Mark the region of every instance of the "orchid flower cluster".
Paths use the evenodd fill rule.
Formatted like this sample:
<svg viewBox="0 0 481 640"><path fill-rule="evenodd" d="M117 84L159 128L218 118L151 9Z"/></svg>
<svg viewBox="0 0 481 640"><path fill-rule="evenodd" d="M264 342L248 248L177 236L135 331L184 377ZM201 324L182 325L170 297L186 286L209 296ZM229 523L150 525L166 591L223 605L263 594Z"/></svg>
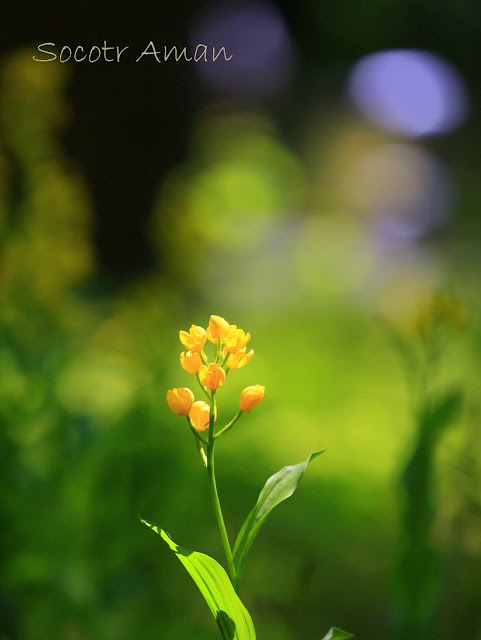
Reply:
<svg viewBox="0 0 481 640"><path fill-rule="evenodd" d="M167 401L170 409L179 416L185 416L192 431L200 444L206 446L213 440L227 432L237 421L244 412L250 412L263 399L265 387L258 384L247 387L240 393L239 411L225 427L214 434L213 425L217 418L215 399L216 390L222 387L230 370L244 367L254 355L254 350L246 351L251 335L235 325L230 325L223 317L211 315L207 330L200 326L192 325L189 331L179 331L180 341L187 351L180 353L180 363L183 369L196 376L203 394L207 397L208 401L196 400L193 392L188 388L173 388L167 392ZM213 359L210 363L204 348L208 340L213 344ZM209 429L209 440L205 439L200 433ZM206 466L208 461L203 455ZM200 446L201 453L205 450Z"/></svg>

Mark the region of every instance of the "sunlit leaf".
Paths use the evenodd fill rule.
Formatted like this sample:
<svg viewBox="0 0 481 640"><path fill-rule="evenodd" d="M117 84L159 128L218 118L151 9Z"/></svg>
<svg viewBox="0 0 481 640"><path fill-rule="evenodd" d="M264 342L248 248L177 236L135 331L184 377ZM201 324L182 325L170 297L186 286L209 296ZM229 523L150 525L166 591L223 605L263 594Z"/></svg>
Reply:
<svg viewBox="0 0 481 640"><path fill-rule="evenodd" d="M329 630L329 632L324 637L322 640L346 640L354 637L353 635L340 629L334 627Z"/></svg>
<svg viewBox="0 0 481 640"><path fill-rule="evenodd" d="M310 455L307 460L296 465L286 466L268 479L259 496L257 503L243 524L236 541L233 552L233 556L237 577L239 577L243 562L260 528L273 508L293 494L302 478L305 471L310 462L324 451L319 451Z"/></svg>
<svg viewBox="0 0 481 640"><path fill-rule="evenodd" d="M231 582L223 567L213 559L205 554L183 548L177 545L168 534L156 525L145 520L141 519L144 524L160 535L173 551L189 573L201 592L216 620L224 640L255 640L256 636L252 620L248 612L235 592Z"/></svg>

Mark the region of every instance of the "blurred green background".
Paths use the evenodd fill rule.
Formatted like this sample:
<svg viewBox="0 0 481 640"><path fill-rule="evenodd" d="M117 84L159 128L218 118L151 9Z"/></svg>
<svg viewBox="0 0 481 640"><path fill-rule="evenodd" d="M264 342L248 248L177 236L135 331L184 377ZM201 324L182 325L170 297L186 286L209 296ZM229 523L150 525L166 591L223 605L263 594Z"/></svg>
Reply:
<svg viewBox="0 0 481 640"><path fill-rule="evenodd" d="M266 385L266 399L217 446L218 483L228 529L233 539L268 476L322 447L327 451L313 463L295 496L276 510L256 540L246 565L242 594L261 640L321 638L332 624L367 640L481 638L480 238L481 172L478 51L481 7L478 2L402 3L388 0L365 6L355 3L160 3L158 7L71 2L54 11L8 2L2 6L0 89L0 636L9 640L215 639L218 631L195 585L165 546L139 523L138 514L161 525L182 545L222 558L203 469L187 425L168 410L165 399L168 388L196 385L180 367L178 331L219 314L252 334L253 361L231 374L219 394L219 421L231 419L241 390L252 383ZM160 48L212 43L236 54L232 63L135 61L134 54L121 63L33 62L37 44L101 46L105 39L139 53L152 39Z"/></svg>

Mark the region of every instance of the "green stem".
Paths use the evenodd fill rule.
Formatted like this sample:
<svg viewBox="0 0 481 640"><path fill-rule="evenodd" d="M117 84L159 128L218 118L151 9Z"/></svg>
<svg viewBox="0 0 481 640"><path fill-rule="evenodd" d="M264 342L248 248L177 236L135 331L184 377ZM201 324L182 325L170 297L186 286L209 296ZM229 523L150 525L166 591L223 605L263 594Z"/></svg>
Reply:
<svg viewBox="0 0 481 640"><path fill-rule="evenodd" d="M197 372L196 377L198 382L202 390L208 399L210 400L210 395L207 390L205 386L203 385L202 384L199 377L199 375Z"/></svg>
<svg viewBox="0 0 481 640"><path fill-rule="evenodd" d="M203 446L200 441L196 439L196 444L197 446L203 462L204 466L207 467L207 457Z"/></svg>
<svg viewBox="0 0 481 640"><path fill-rule="evenodd" d="M235 569L233 561L232 553L224 521L216 484L214 461L214 444L213 442L208 446L207 453L207 470L209 482L209 486L215 515L225 553L230 576L232 583L235 584L236 580Z"/></svg>
<svg viewBox="0 0 481 640"><path fill-rule="evenodd" d="M214 435L214 439L216 439L230 430L241 416L243 412L244 411L240 410L229 423L218 432Z"/></svg>
<svg viewBox="0 0 481 640"><path fill-rule="evenodd" d="M208 445L208 443L203 437L194 427L189 417L187 415L186 417L187 421L191 430L193 434L196 438L198 440L205 445Z"/></svg>
<svg viewBox="0 0 481 640"><path fill-rule="evenodd" d="M225 357L222 361L220 366L223 368L227 361L230 355L230 351L229 353L228 351Z"/></svg>
<svg viewBox="0 0 481 640"><path fill-rule="evenodd" d="M225 553L231 581L234 585L237 583L231 548L229 541L218 494L215 476L214 453L215 442L214 437L215 394L214 390L211 397L210 412L209 435L209 443L207 449L207 470L209 485L214 512Z"/></svg>

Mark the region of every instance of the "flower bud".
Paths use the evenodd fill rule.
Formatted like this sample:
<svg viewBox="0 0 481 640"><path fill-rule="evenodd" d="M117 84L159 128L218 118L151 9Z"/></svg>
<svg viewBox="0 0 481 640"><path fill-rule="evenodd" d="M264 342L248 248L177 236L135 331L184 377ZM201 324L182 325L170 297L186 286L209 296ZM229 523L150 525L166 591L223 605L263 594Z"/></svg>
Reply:
<svg viewBox="0 0 481 640"><path fill-rule="evenodd" d="M218 364L214 363L209 363L211 364L201 366L198 372L200 382L203 385L212 391L213 391L223 385L225 380L225 372Z"/></svg>
<svg viewBox="0 0 481 640"><path fill-rule="evenodd" d="M229 328L229 323L223 318L219 316L211 315L209 322L209 326L207 330L207 336L210 341L214 343L219 339L223 339Z"/></svg>
<svg viewBox="0 0 481 640"><path fill-rule="evenodd" d="M186 388L175 388L167 392L167 401L168 405L173 412L180 416L187 416L193 405L195 400L194 395L190 389Z"/></svg>
<svg viewBox="0 0 481 640"><path fill-rule="evenodd" d="M246 388L241 392L240 399L240 409L243 411L250 412L254 407L258 405L264 396L265 387L261 385L254 385Z"/></svg>
<svg viewBox="0 0 481 640"><path fill-rule="evenodd" d="M203 363L199 353L195 352L188 351L180 353L180 363L183 369L192 374L197 374L199 370Z"/></svg>
<svg viewBox="0 0 481 640"><path fill-rule="evenodd" d="M189 332L181 331L179 333L180 340L184 347L189 351L193 353L196 352L200 352L203 348L205 344L207 337L206 332L201 326L192 325Z"/></svg>
<svg viewBox="0 0 481 640"><path fill-rule="evenodd" d="M246 355L246 348L242 348L239 352L230 354L226 362L226 366L232 369L236 369L241 368L247 364L254 355L254 350L250 350ZM224 349L223 354L224 358L227 354Z"/></svg>
<svg viewBox="0 0 481 640"><path fill-rule="evenodd" d="M236 353L242 349L246 346L250 339L250 333L245 333L242 329L238 329L236 325L231 325L228 330L223 340L225 345L225 350L230 353Z"/></svg>
<svg viewBox="0 0 481 640"><path fill-rule="evenodd" d="M196 401L192 406L189 415L192 424L197 431L204 431L209 428L210 413L210 409L209 405L205 402L201 401Z"/></svg>

